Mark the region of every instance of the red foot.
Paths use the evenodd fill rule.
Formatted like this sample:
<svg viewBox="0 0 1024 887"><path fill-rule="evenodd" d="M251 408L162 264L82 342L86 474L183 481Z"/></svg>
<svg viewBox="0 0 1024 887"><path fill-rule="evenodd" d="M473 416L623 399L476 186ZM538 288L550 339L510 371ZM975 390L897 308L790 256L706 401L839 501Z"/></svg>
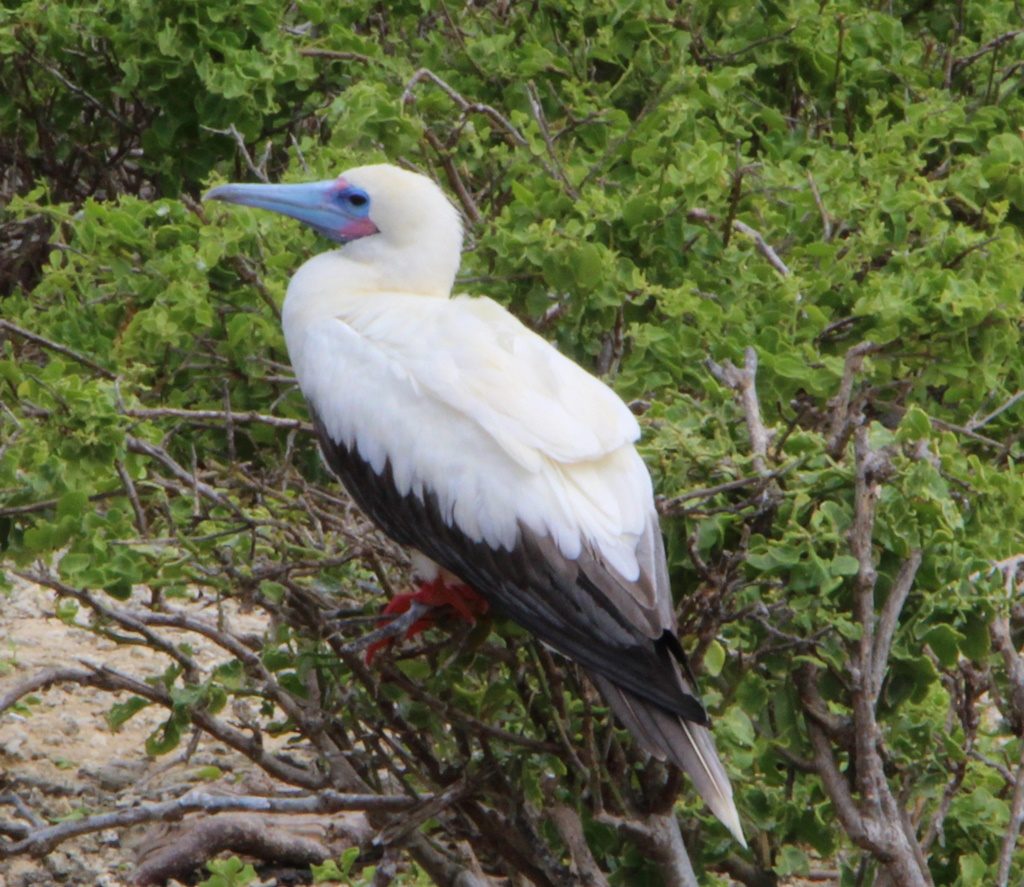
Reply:
<svg viewBox="0 0 1024 887"><path fill-rule="evenodd" d="M408 611L414 602L436 609L449 608L457 618L469 624L474 624L477 618L486 614L488 607L487 601L468 586L461 583L447 583L443 574L431 581L418 583L416 592L395 595L382 609L382 616L394 617ZM405 640L411 639L434 625L442 614L431 612L416 620L405 633ZM368 666L380 650L389 647L396 641L394 637L377 640L368 647L365 653L365 661ZM386 625L390 619L381 619L378 625Z"/></svg>

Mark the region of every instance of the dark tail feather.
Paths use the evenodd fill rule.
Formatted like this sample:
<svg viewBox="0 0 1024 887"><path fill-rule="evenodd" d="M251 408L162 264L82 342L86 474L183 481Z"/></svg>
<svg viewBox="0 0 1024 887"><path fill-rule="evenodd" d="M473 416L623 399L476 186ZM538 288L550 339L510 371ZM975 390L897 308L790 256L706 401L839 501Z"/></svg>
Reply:
<svg viewBox="0 0 1024 887"><path fill-rule="evenodd" d="M590 677L621 722L645 750L661 760L669 759L687 774L713 814L722 822L743 847L747 847L733 799L731 784L718 757L711 732L707 728L685 720L617 686L601 676L590 673Z"/></svg>

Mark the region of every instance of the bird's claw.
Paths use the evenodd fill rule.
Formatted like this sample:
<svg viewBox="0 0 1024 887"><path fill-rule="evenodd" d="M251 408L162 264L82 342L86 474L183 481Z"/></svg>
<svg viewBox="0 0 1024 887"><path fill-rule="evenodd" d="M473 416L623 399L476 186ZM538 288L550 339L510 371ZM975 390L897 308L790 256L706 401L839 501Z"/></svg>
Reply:
<svg viewBox="0 0 1024 887"><path fill-rule="evenodd" d="M448 607L458 619L469 624L475 624L477 618L485 615L488 609L487 601L465 584L448 584L441 575L432 581L419 583L416 591L396 595L382 608L381 615L380 625L385 625L389 620L409 611L414 603L429 607L434 612ZM439 612L428 613L412 623L403 638L409 640L437 623ZM368 666L380 650L390 647L395 641L395 637L387 637L376 641L368 646L365 652L365 661Z"/></svg>

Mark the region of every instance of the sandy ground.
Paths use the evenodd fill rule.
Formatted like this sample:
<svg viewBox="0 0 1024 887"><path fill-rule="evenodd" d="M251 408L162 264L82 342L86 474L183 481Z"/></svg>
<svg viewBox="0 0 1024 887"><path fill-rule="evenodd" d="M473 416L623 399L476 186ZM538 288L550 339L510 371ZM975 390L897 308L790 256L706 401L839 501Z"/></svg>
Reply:
<svg viewBox="0 0 1024 887"><path fill-rule="evenodd" d="M155 760L144 753L145 738L165 719L162 708L144 708L114 734L104 719L112 704L126 697L78 686L57 686L23 700L28 704L0 715L0 821L20 821L6 794L13 791L39 818L50 821L80 812L101 813L138 800L157 801L179 796L196 783L198 774L215 766L224 774L223 784L260 782L260 777L248 761L224 746L204 738L187 761L182 748ZM161 673L169 661L145 647L120 645L59 621L54 614L54 593L21 582L10 597L0 596L0 696L40 670L60 666L77 666L82 662L103 663L141 678ZM105 831L70 840L42 859L19 858L0 862L0 887L40 887L59 884L86 887L128 887L139 846L151 846L157 833L143 825L126 831ZM225 658L223 652L193 635L188 635L196 660L206 668ZM249 632L261 631L261 616L232 614ZM271 878L258 882L264 887L291 882ZM809 883L796 879L783 882L792 887Z"/></svg>
<svg viewBox="0 0 1024 887"><path fill-rule="evenodd" d="M59 686L27 698L28 704L0 715L0 795L13 791L42 819L51 820L81 812L104 812L133 799L160 800L180 794L184 785L195 781L196 775L212 765L229 775L245 764L236 754L216 743L202 742L187 763L180 749L156 760L145 755L144 740L164 718L163 711L152 706L138 713L114 734L104 718L112 703L125 699L87 687ZM21 583L10 597L0 596L0 695L38 671L56 666L77 666L83 661L103 663L140 677L161 673L168 661L147 648L120 645L64 623L54 617L54 593ZM73 839L42 859L21 858L0 862L0 887L34 887L53 884L122 887L133 868L136 847L147 830L144 826L119 835L113 830ZM192 636L188 638L197 648L196 658L205 664L222 656ZM0 808L0 820L18 820L7 798Z"/></svg>

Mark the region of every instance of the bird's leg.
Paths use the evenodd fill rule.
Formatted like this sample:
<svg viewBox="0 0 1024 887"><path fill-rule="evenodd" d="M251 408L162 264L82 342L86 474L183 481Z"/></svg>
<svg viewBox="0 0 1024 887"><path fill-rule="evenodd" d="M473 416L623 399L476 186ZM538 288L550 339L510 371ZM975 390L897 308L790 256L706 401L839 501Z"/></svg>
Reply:
<svg viewBox="0 0 1024 887"><path fill-rule="evenodd" d="M426 614L412 623L406 632L404 638L411 639L437 623L438 619L446 613L454 614L458 619L471 625L488 612L488 602L472 589L445 572L440 572L433 580L416 582L415 591L396 595L382 608L382 616L393 618L408 611L414 603L430 608ZM381 649L392 646L396 638L390 637L376 641L367 648L364 659L370 665L374 657ZM383 618L380 624L385 624L388 620Z"/></svg>

